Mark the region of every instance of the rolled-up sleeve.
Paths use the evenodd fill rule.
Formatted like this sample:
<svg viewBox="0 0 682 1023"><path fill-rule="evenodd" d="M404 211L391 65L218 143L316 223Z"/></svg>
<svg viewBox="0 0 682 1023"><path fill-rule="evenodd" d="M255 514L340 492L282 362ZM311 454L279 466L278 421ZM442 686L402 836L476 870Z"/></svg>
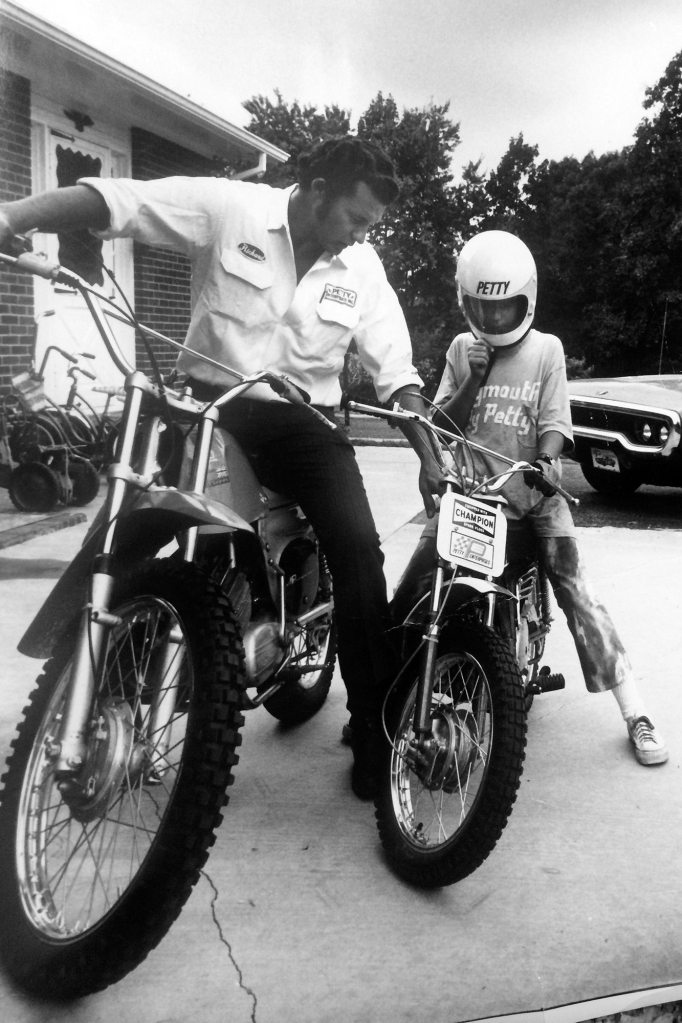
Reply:
<svg viewBox="0 0 682 1023"><path fill-rule="evenodd" d="M196 249L209 244L223 207L221 184L218 179L173 177L153 180L82 178L78 182L98 191L109 208L110 224L106 230L93 233L102 238L128 237L146 244L171 248L189 255Z"/></svg>
<svg viewBox="0 0 682 1023"><path fill-rule="evenodd" d="M407 385L422 386L422 381L413 363L413 353L408 328L396 294L386 278L385 272L376 254L372 253L371 271L367 274L371 282L366 292L364 305L355 335L360 361L372 379L379 401L386 402L395 391Z"/></svg>

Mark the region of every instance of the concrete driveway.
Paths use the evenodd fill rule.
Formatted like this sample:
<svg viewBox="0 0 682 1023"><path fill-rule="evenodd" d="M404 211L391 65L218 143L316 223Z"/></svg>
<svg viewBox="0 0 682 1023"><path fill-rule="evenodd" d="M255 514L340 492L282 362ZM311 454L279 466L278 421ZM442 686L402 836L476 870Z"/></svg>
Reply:
<svg viewBox="0 0 682 1023"><path fill-rule="evenodd" d="M505 1016L569 1023L682 998L682 771L681 606L682 531L641 531L607 528L581 530L580 538L592 579L620 629L651 714L666 736L671 760L660 768L641 768L634 759L613 697L586 693L568 630L559 616L548 641L546 662L567 676L566 690L536 699L530 714L526 766L515 810L497 847L477 872L454 887L428 893L412 889L391 874L384 861L370 805L355 800L349 787L350 751L338 741L346 715L343 685L337 676L323 711L301 728L284 730L262 709L247 717L241 757L224 822L204 873L182 915L161 944L135 972L107 991L65 1007L33 1004L0 984L0 1019L5 1023L290 1023L445 1023ZM40 664L21 657L13 648L33 613L82 540L83 524L0 551L1 641L4 689L0 719L0 753L3 757ZM420 510L415 456L407 449L360 448L358 454L384 546L389 589L394 586L421 529L409 522Z"/></svg>

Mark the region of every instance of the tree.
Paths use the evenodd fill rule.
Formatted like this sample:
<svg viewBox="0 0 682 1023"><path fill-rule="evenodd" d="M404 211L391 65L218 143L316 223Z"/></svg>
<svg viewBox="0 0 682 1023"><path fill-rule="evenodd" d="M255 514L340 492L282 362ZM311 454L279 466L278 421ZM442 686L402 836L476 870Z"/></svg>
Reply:
<svg viewBox="0 0 682 1023"><path fill-rule="evenodd" d="M509 230L513 229L517 221L525 219L529 211L529 199L526 185L534 169L534 162L539 152L538 147L524 142L523 135L510 139L508 150L501 159L496 170L492 171L485 187L488 200L487 209L480 226L482 230L489 229Z"/></svg>
<svg viewBox="0 0 682 1023"><path fill-rule="evenodd" d="M289 161L269 167L262 180L271 185L286 187L296 181L296 164L299 154L309 149L315 144L328 138L345 135L350 132L350 113L335 105L324 107L324 113L319 113L316 107L309 105L301 106L296 99L289 105L278 90L274 90L275 101L261 95L253 97L242 104L251 116L247 129L262 139L275 145L289 154Z"/></svg>
<svg viewBox="0 0 682 1023"><path fill-rule="evenodd" d="M614 374L656 372L664 354L663 369L679 368L682 357L682 54L677 54L658 83L646 92L644 107L652 113L639 124L632 146L597 158L591 153L580 162L572 158L535 164L521 137L511 140L510 149L485 184L490 206L479 222L486 227L499 226L512 230L528 243L538 263L539 297L536 322L540 328L560 335L570 357L594 366L596 372Z"/></svg>
<svg viewBox="0 0 682 1023"><path fill-rule="evenodd" d="M394 100L379 93L358 122L358 134L381 146L392 157L401 186L400 198L389 207L372 238L380 254L389 278L399 297L412 338L416 364L425 382L427 393L434 393L443 369L445 353L454 333L453 318L455 247L461 224L451 173L452 154L459 141L459 126L449 119L449 104L437 105L432 103L421 109L405 109L400 115Z"/></svg>

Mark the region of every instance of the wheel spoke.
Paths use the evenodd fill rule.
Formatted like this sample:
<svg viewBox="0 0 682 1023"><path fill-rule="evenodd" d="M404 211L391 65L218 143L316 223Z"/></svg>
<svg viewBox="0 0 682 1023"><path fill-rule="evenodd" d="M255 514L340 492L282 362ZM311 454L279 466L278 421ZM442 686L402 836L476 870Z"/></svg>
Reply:
<svg viewBox="0 0 682 1023"><path fill-rule="evenodd" d="M434 721L441 717L446 722L445 735L438 750L427 766L416 767L406 752L414 740L410 727L414 706L416 686L403 712L401 733L404 737L401 747L392 756L392 771L396 816L406 840L421 848L436 848L452 840L463 825L476 802L487 769L491 735L490 724L490 697L487 678L479 663L465 653L442 656L437 665L432 706Z"/></svg>
<svg viewBox="0 0 682 1023"><path fill-rule="evenodd" d="M71 664L66 665L37 740L25 783L23 830L27 836L23 898L33 923L52 934L75 935L92 926L108 912L132 882L151 847L172 798L185 741L187 712L174 711L168 720L154 727L151 710L154 693L158 704L177 684L180 676L185 687L192 683L182 641L164 658L172 629L180 624L167 605L151 597L141 597L118 611L120 622L110 631L98 701L98 720L89 743L88 758L81 772L84 789L76 778L63 792L58 788L48 750L48 737L58 735ZM145 781L150 770L154 775L154 785ZM157 677L164 665L164 678Z"/></svg>

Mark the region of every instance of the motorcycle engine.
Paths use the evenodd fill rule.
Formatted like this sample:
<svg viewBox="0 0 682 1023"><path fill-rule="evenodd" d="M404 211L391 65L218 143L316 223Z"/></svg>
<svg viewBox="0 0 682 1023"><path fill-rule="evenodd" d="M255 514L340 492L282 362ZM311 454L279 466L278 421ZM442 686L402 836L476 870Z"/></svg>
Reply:
<svg viewBox="0 0 682 1023"><path fill-rule="evenodd" d="M297 617L313 607L319 584L319 564L316 544L308 538L297 537L286 545L279 559L279 568L284 574L285 611L287 621ZM287 643L281 640L277 613L274 606L271 611L261 610L256 619L242 629L247 679L250 685L260 685L271 677L282 663L287 651Z"/></svg>

